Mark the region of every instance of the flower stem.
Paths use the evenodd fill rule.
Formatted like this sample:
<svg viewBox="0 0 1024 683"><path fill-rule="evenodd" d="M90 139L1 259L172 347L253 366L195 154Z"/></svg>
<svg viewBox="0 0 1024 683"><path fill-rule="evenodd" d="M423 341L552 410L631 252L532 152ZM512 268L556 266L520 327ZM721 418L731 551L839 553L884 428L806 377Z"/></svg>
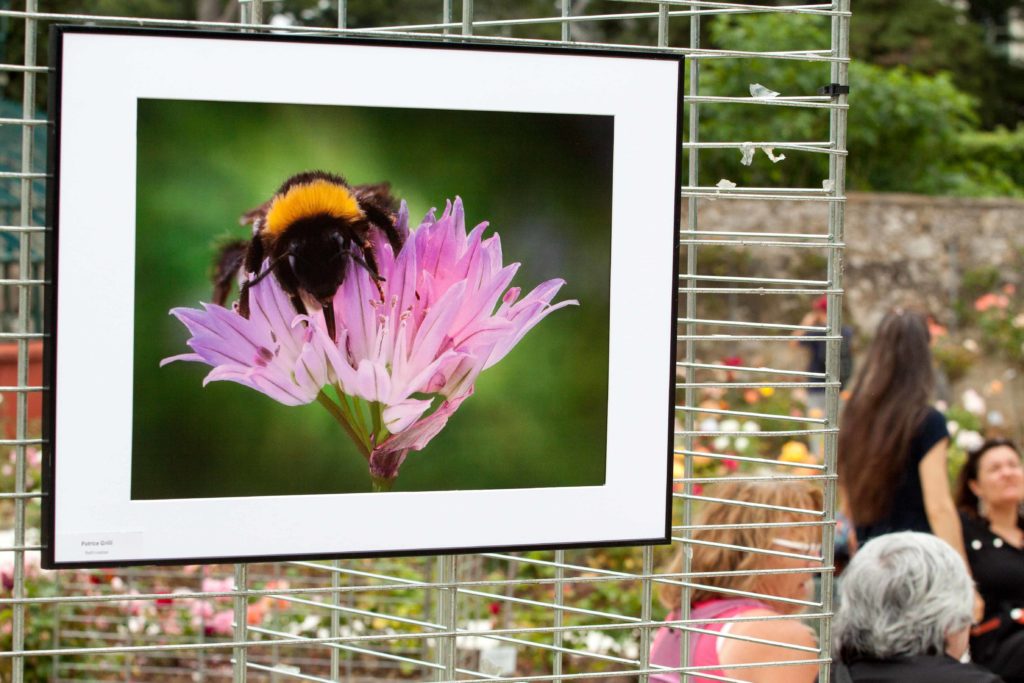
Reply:
<svg viewBox="0 0 1024 683"><path fill-rule="evenodd" d="M356 445L363 457L368 461L370 457L370 453L368 448L364 441L356 432L349 420L349 418L339 405L332 401L328 395L322 390L317 397L317 401L327 409L327 410L343 428Z"/></svg>
<svg viewBox="0 0 1024 683"><path fill-rule="evenodd" d="M372 479L372 492L387 492L391 491L396 478L389 478L391 479L374 477Z"/></svg>

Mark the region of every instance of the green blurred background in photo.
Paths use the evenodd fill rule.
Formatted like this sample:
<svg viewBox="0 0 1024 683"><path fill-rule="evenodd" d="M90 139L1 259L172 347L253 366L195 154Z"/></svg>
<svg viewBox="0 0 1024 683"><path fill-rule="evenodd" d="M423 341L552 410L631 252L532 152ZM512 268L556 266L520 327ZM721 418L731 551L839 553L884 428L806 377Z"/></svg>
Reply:
<svg viewBox="0 0 1024 683"><path fill-rule="evenodd" d="M187 330L167 311L210 300L209 270L217 241L226 238L248 238L249 228L238 225L239 214L265 201L289 175L318 168L342 174L353 184L390 181L395 195L408 201L412 228L432 206L442 211L446 199L462 196L469 228L486 219L501 238L505 263L523 262L513 283L525 293L544 280L560 277L568 281L556 300L577 298L582 305L556 311L528 333L505 359L481 375L473 395L423 451L409 453L394 491L446 490L601 485L605 479L613 122L612 117L159 100L139 100L138 137L132 499L345 493L371 490L366 462L321 405L286 407L257 392L227 381L201 385L209 366L181 362L159 368L160 359L186 352Z"/></svg>

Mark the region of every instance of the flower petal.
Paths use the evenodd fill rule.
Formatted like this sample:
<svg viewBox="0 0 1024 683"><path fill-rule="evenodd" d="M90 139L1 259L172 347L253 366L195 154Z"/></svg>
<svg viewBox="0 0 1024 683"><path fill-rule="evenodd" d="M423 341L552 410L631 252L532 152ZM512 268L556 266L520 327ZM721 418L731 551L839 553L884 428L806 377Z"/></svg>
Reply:
<svg viewBox="0 0 1024 683"><path fill-rule="evenodd" d="M426 410L432 405L433 400L408 399L402 402L388 406L382 412L383 423L391 434L398 434L405 430L421 417Z"/></svg>

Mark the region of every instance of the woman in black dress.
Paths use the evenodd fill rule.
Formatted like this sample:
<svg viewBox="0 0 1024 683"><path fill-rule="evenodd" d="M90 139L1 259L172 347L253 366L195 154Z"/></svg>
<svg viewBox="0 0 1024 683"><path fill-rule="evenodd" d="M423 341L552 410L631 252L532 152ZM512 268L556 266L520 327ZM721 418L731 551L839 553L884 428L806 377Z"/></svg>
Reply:
<svg viewBox="0 0 1024 683"><path fill-rule="evenodd" d="M857 543L862 544L874 537L898 531L914 531L931 533L943 539L964 557L961 526L949 487L947 476L947 451L949 439L944 416L930 405L935 382L929 345L930 335L925 317L913 311L897 309L884 316L843 411L838 442L838 471L845 513L855 523Z"/></svg>
<svg viewBox="0 0 1024 683"><path fill-rule="evenodd" d="M985 602L985 611L982 621L972 629L971 650L974 660L1002 676L1007 683L1024 683L1024 520L1020 511L1024 498L1024 467L1019 450L1010 440L987 440L980 448L970 453L961 472L957 489L957 500L962 516L965 548L977 588Z"/></svg>

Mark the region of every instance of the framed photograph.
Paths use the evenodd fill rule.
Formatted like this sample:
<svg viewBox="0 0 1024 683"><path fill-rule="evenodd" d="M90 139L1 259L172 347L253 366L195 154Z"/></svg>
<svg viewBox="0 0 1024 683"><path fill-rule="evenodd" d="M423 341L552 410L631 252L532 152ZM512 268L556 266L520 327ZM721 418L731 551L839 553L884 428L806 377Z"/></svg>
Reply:
<svg viewBox="0 0 1024 683"><path fill-rule="evenodd" d="M44 563L50 568L423 554L669 542L683 60L656 54L268 35L55 27L52 35L50 212L47 380Z"/></svg>

